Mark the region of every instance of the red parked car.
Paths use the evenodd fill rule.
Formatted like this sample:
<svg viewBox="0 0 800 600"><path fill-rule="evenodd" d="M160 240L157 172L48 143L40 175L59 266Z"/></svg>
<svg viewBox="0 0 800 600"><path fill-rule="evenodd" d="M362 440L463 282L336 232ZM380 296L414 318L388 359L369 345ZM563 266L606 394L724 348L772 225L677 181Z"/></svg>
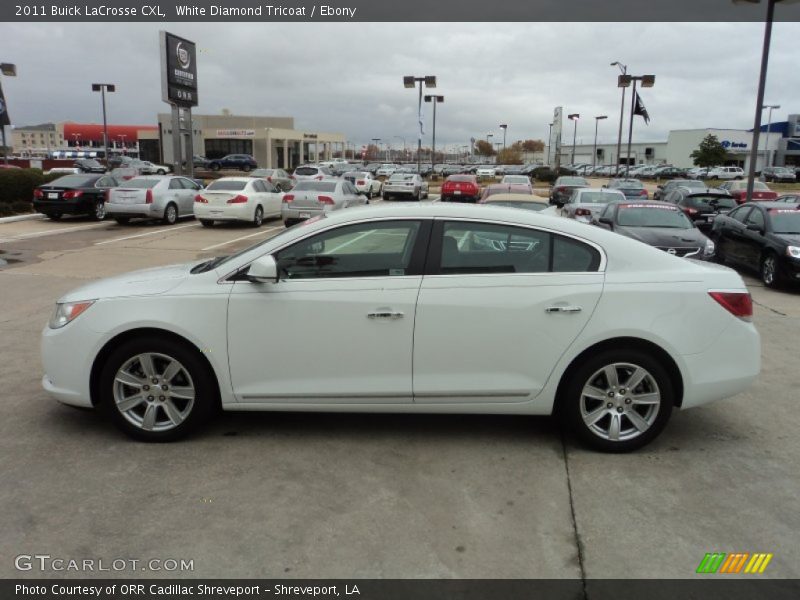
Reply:
<svg viewBox="0 0 800 600"><path fill-rule="evenodd" d="M718 187L725 190L740 204L744 203L746 200L747 180L736 180L732 181L727 181ZM778 198L778 193L773 191L764 183L755 180L752 201L771 201Z"/></svg>
<svg viewBox="0 0 800 600"><path fill-rule="evenodd" d="M479 198L481 189L476 176L474 175L458 174L449 176L442 185L441 190L441 201L476 202Z"/></svg>

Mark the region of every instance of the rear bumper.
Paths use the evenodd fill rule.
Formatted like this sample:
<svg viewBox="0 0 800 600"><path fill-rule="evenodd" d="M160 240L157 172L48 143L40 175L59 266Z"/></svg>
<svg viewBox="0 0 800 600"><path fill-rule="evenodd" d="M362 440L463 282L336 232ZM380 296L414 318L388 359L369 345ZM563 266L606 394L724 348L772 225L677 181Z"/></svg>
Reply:
<svg viewBox="0 0 800 600"><path fill-rule="evenodd" d="M60 214L81 214L93 211L95 200L83 199L79 201L63 201L33 200L33 208L38 212L45 214L59 213Z"/></svg>
<svg viewBox="0 0 800 600"><path fill-rule="evenodd" d="M384 186L383 193L393 195L401 195L414 196L417 192L417 188L395 188L387 186Z"/></svg>
<svg viewBox="0 0 800 600"><path fill-rule="evenodd" d="M196 219L211 220L218 220L222 221L226 220L247 221L251 221L254 216L254 208L245 204L217 206L195 203L194 208L194 215Z"/></svg>
<svg viewBox="0 0 800 600"><path fill-rule="evenodd" d="M477 196L463 195L448 194L444 194L440 196L440 201L445 202L456 202L475 203L479 200Z"/></svg>
<svg viewBox="0 0 800 600"><path fill-rule="evenodd" d="M161 211L157 210L154 204L125 204L108 202L105 206L107 216L114 217L132 217L155 218L161 216Z"/></svg>
<svg viewBox="0 0 800 600"><path fill-rule="evenodd" d="M325 214L326 214L332 210L329 208L288 208L284 206L281 211L281 218L283 221L292 220L296 221L303 220Z"/></svg>

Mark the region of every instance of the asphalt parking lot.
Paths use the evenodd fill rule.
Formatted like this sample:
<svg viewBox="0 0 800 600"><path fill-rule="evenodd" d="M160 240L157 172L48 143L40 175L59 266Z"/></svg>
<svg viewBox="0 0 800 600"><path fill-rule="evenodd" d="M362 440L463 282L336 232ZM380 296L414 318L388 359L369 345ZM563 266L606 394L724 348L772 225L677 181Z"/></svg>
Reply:
<svg viewBox="0 0 800 600"><path fill-rule="evenodd" d="M794 508L800 495L800 454L796 339L800 339L800 290L767 290L753 277L745 276L755 302L755 322L762 336L762 373L757 384L745 394L708 406L674 414L665 433L643 450L630 455L601 455L579 448L551 419L526 417L253 413L226 414L201 434L179 444L155 445L131 442L97 414L60 405L48 397L40 386L39 335L60 295L88 280L126 271L233 252L283 230L280 221L267 221L260 230L231 224L206 229L194 220L175 225L95 223L82 218L59 221L34 220L0 224L0 389L4 390L0 407L0 533L0 577L63 576L69 573L20 573L14 569L14 555L40 553L67 558L169 558L194 560L193 573L147 572L146 576L244 577L513 578L690 578L706 552L769 552L775 555L764 577L799 578L800 516Z"/></svg>

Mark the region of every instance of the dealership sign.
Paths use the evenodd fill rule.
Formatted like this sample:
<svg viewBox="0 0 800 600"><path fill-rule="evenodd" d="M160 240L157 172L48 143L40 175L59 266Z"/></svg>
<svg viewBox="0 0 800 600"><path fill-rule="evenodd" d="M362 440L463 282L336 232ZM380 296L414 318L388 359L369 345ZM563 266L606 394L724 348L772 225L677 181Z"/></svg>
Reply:
<svg viewBox="0 0 800 600"><path fill-rule="evenodd" d="M729 140L723 140L721 143L722 147L726 149L746 149L749 145L745 142L733 142Z"/></svg>
<svg viewBox="0 0 800 600"><path fill-rule="evenodd" d="M217 129L216 132L216 138L250 138L255 137L255 129Z"/></svg>
<svg viewBox="0 0 800 600"><path fill-rule="evenodd" d="M194 43L162 30L161 37L162 87L162 101L182 107L190 107L198 105L196 48Z"/></svg>

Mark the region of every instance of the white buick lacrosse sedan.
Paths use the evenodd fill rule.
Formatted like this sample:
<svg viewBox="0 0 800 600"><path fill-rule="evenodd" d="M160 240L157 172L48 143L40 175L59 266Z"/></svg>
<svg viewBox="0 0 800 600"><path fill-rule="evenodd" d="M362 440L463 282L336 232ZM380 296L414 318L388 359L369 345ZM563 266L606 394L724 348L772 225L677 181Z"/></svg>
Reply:
<svg viewBox="0 0 800 600"><path fill-rule="evenodd" d="M663 430L674 408L686 409L739 393L752 384L760 369L760 340L752 322L752 302L740 275L725 267L678 258L628 238L581 223L512 208L431 203L411 206L376 206L343 211L306 222L232 256L134 272L91 283L61 297L43 336L44 388L62 403L104 410L120 429L141 440L163 441L179 438L207 420L218 410L343 411L560 415L583 442L602 451L629 451L645 445Z"/></svg>

